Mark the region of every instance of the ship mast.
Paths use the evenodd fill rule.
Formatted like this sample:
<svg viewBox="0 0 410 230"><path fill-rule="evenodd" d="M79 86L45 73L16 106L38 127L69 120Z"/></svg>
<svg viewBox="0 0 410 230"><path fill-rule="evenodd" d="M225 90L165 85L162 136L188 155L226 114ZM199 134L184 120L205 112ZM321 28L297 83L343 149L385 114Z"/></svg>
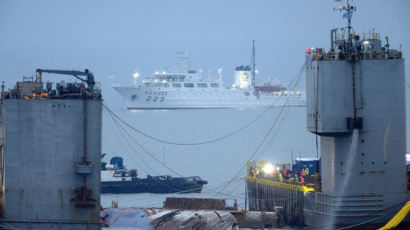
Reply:
<svg viewBox="0 0 410 230"><path fill-rule="evenodd" d="M352 6L349 1L350 0L347 0L346 4L345 6L341 6L338 8L333 10L345 11L344 15L343 13L343 18L346 18L347 20L348 38L349 42L351 42L353 38L352 36L351 29L352 31L351 20L353 12L354 11L356 11L356 7Z"/></svg>
<svg viewBox="0 0 410 230"><path fill-rule="evenodd" d="M353 11L356 11L356 7L351 5L349 1L350 0L347 0L345 6L341 6L337 9L345 11L345 12L342 17L347 19L347 24L348 34L347 43L344 47L345 52L349 53L351 58L352 72L352 89L353 111L353 122L357 122L358 119L357 114L357 105L356 101L357 97L356 92L356 69L355 65L357 57L356 49L353 48L353 38L351 22ZM344 36L343 39L345 39Z"/></svg>
<svg viewBox="0 0 410 230"><path fill-rule="evenodd" d="M255 65L256 67L255 58L255 41L256 40L252 39L252 48L251 65L251 69L252 67L251 71L252 83L252 87L255 87L255 80L256 72Z"/></svg>

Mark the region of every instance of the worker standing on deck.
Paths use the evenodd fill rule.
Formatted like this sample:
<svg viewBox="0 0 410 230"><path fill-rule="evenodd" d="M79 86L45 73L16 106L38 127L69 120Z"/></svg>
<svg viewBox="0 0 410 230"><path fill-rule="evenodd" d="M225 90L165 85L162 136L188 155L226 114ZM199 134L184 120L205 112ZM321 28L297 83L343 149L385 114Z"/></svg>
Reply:
<svg viewBox="0 0 410 230"><path fill-rule="evenodd" d="M278 173L276 169L273 171L273 179L276 180L278 176Z"/></svg>
<svg viewBox="0 0 410 230"><path fill-rule="evenodd" d="M265 177L265 173L263 169L261 168L259 171L259 174L260 176L258 177L263 178Z"/></svg>
<svg viewBox="0 0 410 230"><path fill-rule="evenodd" d="M283 176L281 172L279 174L279 181L283 182L281 181L283 181Z"/></svg>
<svg viewBox="0 0 410 230"><path fill-rule="evenodd" d="M256 166L255 171L255 177L259 177L259 170Z"/></svg>
<svg viewBox="0 0 410 230"><path fill-rule="evenodd" d="M306 168L305 171L307 183L308 182L310 181L309 172L309 168Z"/></svg>

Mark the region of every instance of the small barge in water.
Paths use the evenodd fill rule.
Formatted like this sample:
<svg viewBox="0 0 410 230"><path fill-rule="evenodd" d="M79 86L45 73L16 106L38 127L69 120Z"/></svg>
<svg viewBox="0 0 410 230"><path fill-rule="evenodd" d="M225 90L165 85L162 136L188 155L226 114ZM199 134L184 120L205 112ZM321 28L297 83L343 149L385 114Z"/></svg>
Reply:
<svg viewBox="0 0 410 230"><path fill-rule="evenodd" d="M199 193L202 191L203 185L207 184L207 180L202 180L199 176L183 177L172 177L168 175L156 176L151 176L149 175L145 178L137 178L137 170L133 169L128 170L124 166L122 157L113 157L110 161L110 165L102 164L101 177L101 193L113 193L117 194L126 193L163 193L161 194L170 193Z"/></svg>

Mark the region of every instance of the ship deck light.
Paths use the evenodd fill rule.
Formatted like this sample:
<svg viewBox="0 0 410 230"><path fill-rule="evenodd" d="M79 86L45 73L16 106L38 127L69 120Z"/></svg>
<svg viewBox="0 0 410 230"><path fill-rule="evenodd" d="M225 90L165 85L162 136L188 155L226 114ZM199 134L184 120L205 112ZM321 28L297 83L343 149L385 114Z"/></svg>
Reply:
<svg viewBox="0 0 410 230"><path fill-rule="evenodd" d="M271 163L267 163L267 165L266 163L262 169L265 174L271 174L274 170L274 168L272 164Z"/></svg>
<svg viewBox="0 0 410 230"><path fill-rule="evenodd" d="M138 72L136 72L133 74L133 78L137 79L140 75Z"/></svg>

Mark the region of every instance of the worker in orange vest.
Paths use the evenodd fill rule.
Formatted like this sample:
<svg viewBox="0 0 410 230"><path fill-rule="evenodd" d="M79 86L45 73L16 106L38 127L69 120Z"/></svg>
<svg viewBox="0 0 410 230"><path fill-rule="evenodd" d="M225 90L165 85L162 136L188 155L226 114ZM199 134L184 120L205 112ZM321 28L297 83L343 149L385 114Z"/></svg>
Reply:
<svg viewBox="0 0 410 230"><path fill-rule="evenodd" d="M305 174L306 176L305 171L303 168L301 171L301 180L302 186L304 184L305 180Z"/></svg>

